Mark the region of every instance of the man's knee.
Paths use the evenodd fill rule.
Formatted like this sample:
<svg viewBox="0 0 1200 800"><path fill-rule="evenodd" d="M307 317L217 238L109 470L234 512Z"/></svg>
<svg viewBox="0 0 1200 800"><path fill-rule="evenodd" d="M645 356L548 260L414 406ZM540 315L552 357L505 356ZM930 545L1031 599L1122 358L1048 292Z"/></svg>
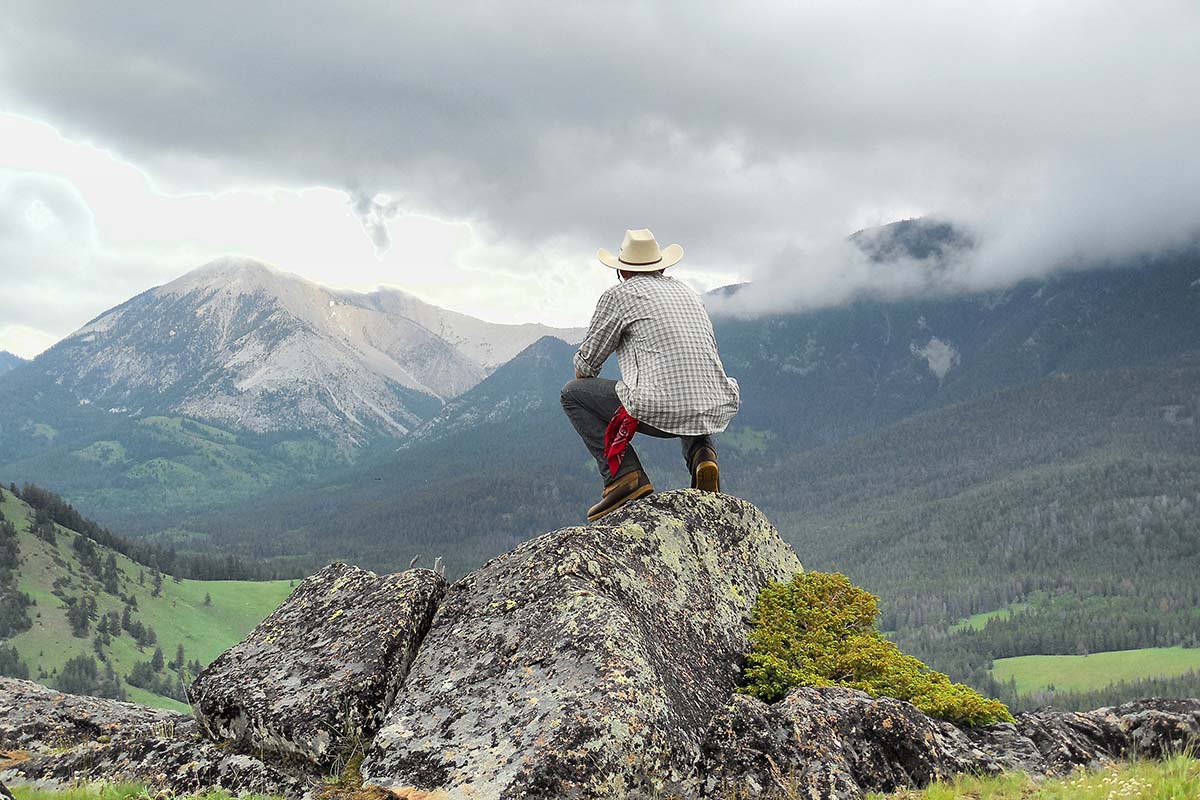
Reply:
<svg viewBox="0 0 1200 800"><path fill-rule="evenodd" d="M582 380L577 378L569 381L563 386L560 392L560 403L564 409L577 405L576 398L576 394L580 387Z"/></svg>

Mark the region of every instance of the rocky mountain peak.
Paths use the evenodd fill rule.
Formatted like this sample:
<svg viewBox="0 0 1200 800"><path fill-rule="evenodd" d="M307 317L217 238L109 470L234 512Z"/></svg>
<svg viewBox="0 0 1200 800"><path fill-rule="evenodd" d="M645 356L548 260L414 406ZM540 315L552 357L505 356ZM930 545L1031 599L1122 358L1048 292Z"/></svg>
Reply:
<svg viewBox="0 0 1200 800"><path fill-rule="evenodd" d="M45 380L71 394L65 404L92 405L118 413L181 414L259 432L292 430L312 432L353 445L402 436L439 411L444 402L467 391L533 341L547 334L574 337L576 332L535 325L501 325L439 308L393 288L365 294L328 288L255 259L229 255L210 262L166 284L143 293L99 316L45 353L37 362Z"/></svg>
<svg viewBox="0 0 1200 800"><path fill-rule="evenodd" d="M176 281L191 278L208 279L214 282L227 283L248 277L263 277L287 274L277 267L261 260L246 256L234 255L227 255L212 260L190 271Z"/></svg>

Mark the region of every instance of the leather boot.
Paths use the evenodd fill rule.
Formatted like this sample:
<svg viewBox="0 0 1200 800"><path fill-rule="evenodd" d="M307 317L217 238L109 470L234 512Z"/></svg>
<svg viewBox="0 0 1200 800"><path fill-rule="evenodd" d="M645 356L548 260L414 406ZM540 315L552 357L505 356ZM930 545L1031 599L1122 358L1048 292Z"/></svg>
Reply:
<svg viewBox="0 0 1200 800"><path fill-rule="evenodd" d="M593 521L631 501L652 493L653 487L648 478L642 470L636 470L622 476L605 486L601 501L590 508L587 513L587 518L589 522Z"/></svg>
<svg viewBox="0 0 1200 800"><path fill-rule="evenodd" d="M691 455L690 462L690 469L692 476L691 487L710 492L719 492L719 470L715 450L707 446L703 446L696 449Z"/></svg>

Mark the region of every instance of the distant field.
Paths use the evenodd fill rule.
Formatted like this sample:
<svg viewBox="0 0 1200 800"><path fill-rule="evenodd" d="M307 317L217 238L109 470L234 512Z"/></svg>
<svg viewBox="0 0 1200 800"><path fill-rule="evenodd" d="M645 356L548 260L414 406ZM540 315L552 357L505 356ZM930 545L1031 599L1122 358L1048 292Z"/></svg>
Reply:
<svg viewBox="0 0 1200 800"><path fill-rule="evenodd" d="M999 659L994 662L993 674L996 679L1003 682L1015 677L1018 692L1025 693L1046 689L1049 685L1061 690L1079 691L1099 689L1118 681L1161 676L1175 676L1200 667L1200 648L1171 647L1095 653L1087 656L1069 655L1038 655Z"/></svg>
<svg viewBox="0 0 1200 800"><path fill-rule="evenodd" d="M1004 608L973 615L950 626L949 631L956 632L969 629L982 630L988 621L994 618L1009 617L1024 610L1028 607L1028 603L1014 603Z"/></svg>
<svg viewBox="0 0 1200 800"><path fill-rule="evenodd" d="M183 645L186 657L207 664L242 638L283 601L292 589L292 581L178 581L165 575L160 596L152 596L152 571L117 553L116 557L122 593L135 595L138 606L137 619L153 628L167 660L173 657L178 643ZM62 600L51 592L55 579L69 578L66 594L77 597L90 585L101 612L123 610L122 600L92 587L71 544L78 534L58 525L57 545L41 540L26 530L30 509L6 491L0 510L18 528L21 559L17 588L33 597L37 605L29 610L34 626L9 640L29 667L32 679L53 683L52 676L73 656L94 654L91 632L86 638L73 637ZM106 652L118 674L127 675L135 663L149 659L154 648L140 650L129 635L114 637ZM130 700L176 710L187 710L183 703L125 684ZM212 602L205 606L206 594ZM49 677L38 677L41 670Z"/></svg>

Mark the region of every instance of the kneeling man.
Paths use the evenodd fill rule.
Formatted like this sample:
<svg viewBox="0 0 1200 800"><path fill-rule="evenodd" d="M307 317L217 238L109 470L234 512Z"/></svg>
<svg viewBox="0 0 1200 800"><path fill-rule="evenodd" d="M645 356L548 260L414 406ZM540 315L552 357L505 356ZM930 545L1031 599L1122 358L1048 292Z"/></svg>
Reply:
<svg viewBox="0 0 1200 800"><path fill-rule="evenodd" d="M676 243L661 250L652 233L644 229L627 231L618 256L600 248L599 261L618 272L619 282L601 294L586 336L574 358L575 379L562 388L561 400L564 411L596 460L604 483L602 499L587 512L589 522L601 517L624 504L654 491L629 441L636 431L660 438L680 437L684 459L692 476L692 488L719 492L719 471L711 434L723 432L740 405L738 382L725 374L708 314L697 294L682 282L665 275L665 269L681 260L684 250ZM622 380L614 381L596 377L607 357L616 351Z"/></svg>

